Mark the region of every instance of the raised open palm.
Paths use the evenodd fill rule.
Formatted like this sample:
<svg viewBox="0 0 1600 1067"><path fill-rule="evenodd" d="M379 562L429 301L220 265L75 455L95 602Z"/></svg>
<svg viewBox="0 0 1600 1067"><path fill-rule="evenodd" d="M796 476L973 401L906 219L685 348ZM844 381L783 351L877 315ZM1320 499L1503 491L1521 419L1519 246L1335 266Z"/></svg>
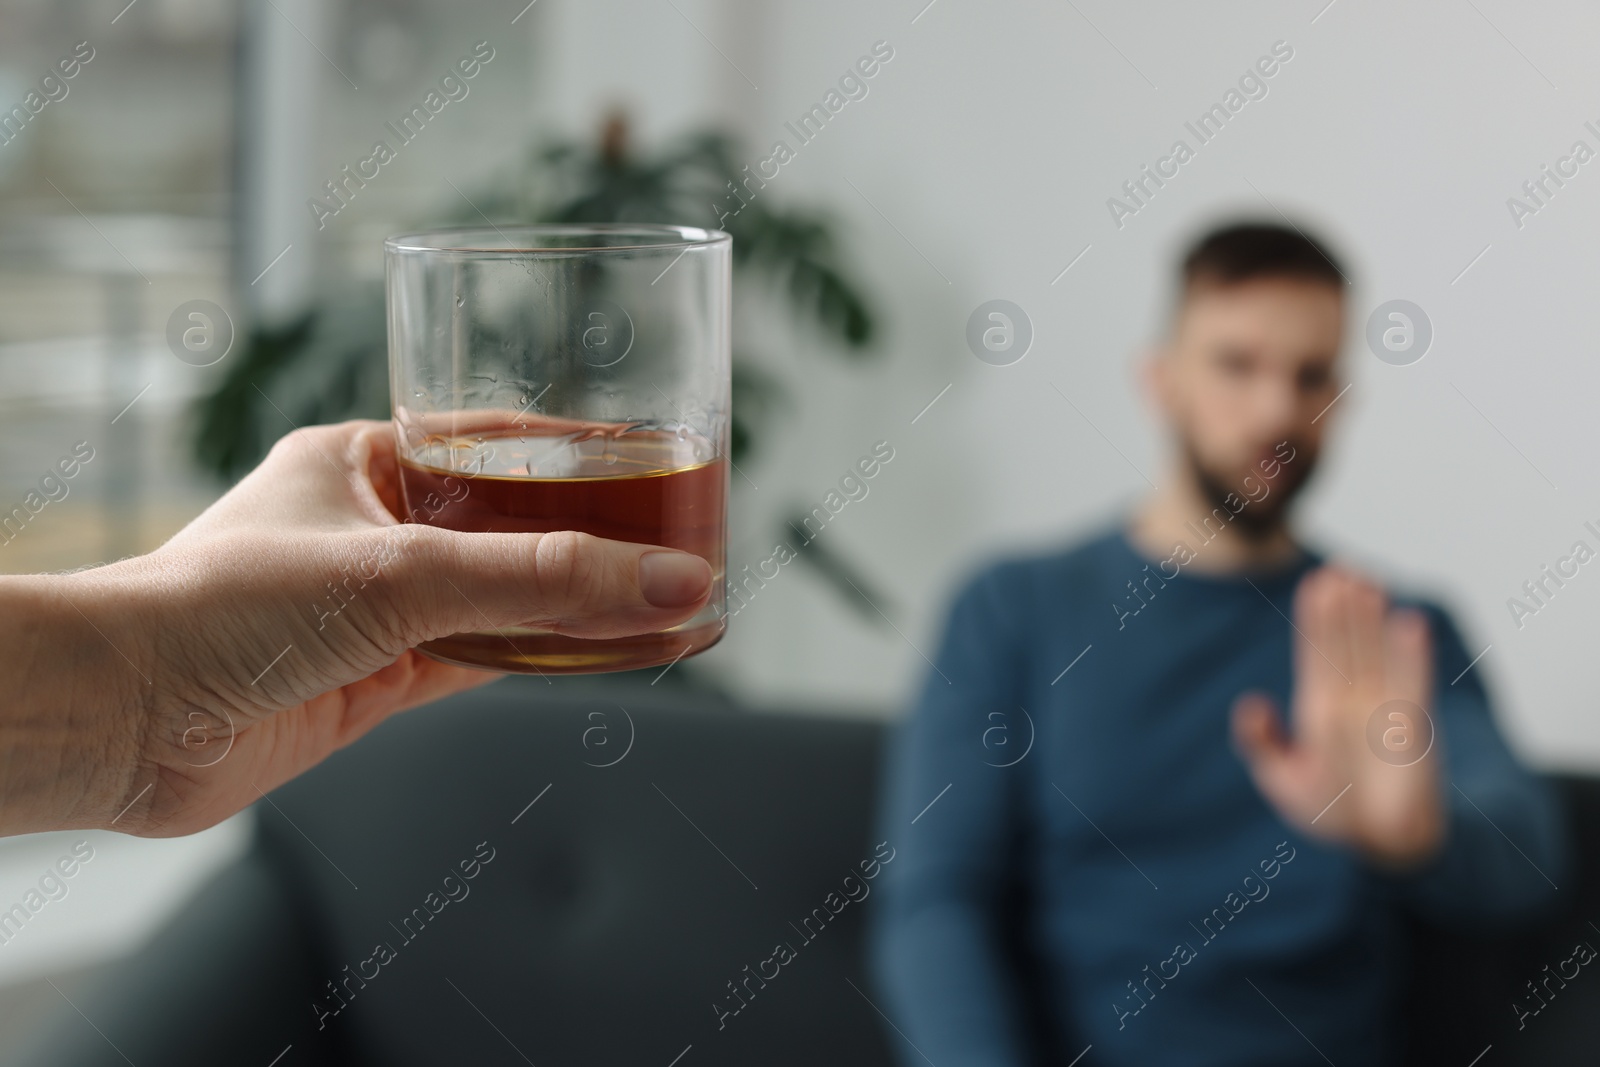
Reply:
<svg viewBox="0 0 1600 1067"><path fill-rule="evenodd" d="M1236 743L1259 790L1287 822L1310 835L1351 846L1381 865L1411 867L1431 857L1443 843L1445 816L1438 753L1433 742L1431 641L1425 617L1414 609L1391 610L1383 590L1355 573L1330 565L1308 574L1297 589L1294 606L1294 686L1289 730L1267 696L1252 691L1237 698L1232 723Z"/></svg>

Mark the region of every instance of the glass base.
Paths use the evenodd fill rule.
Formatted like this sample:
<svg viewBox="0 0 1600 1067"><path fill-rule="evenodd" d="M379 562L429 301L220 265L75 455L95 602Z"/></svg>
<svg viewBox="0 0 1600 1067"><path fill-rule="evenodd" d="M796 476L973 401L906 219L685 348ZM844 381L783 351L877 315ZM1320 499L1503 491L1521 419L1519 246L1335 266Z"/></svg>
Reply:
<svg viewBox="0 0 1600 1067"><path fill-rule="evenodd" d="M713 647L726 632L726 619L716 619L700 624L666 631L613 639L586 639L520 628L461 633L423 643L416 650L433 659L456 665L501 672L536 674L585 674L631 670L669 664Z"/></svg>

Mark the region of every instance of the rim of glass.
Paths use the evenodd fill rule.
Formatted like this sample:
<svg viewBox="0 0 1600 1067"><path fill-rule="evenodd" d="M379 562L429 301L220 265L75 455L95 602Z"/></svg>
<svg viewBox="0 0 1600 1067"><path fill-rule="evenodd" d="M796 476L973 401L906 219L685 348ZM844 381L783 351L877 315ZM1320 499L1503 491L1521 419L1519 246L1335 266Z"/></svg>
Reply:
<svg viewBox="0 0 1600 1067"><path fill-rule="evenodd" d="M448 227L399 234L385 238L384 247L389 252L496 254L508 255L593 253L682 250L731 242L731 236L724 231L668 224L597 223L593 224L525 224L506 226ZM622 244L558 245L544 243L555 237L576 238L601 235L636 236L639 240Z"/></svg>

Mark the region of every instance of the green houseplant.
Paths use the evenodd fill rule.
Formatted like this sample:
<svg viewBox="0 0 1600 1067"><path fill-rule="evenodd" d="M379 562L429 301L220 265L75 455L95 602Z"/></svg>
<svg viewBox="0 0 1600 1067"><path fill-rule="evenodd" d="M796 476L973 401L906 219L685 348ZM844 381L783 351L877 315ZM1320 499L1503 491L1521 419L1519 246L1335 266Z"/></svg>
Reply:
<svg viewBox="0 0 1600 1067"><path fill-rule="evenodd" d="M721 227L733 235L735 298L773 302L785 308L796 328L826 341L823 348L847 359L869 358L876 331L876 317L843 262L834 222L824 212L776 207L770 194L747 182L732 137L715 131L693 134L650 154L634 152L624 116L614 112L591 144L563 139L538 144L527 153L519 171L493 188L452 197L459 205L437 223L452 224L559 222L676 222ZM217 388L197 402L193 451L202 468L229 482L251 470L277 438L297 426L357 417L387 418L389 409L384 301L381 283L352 281L330 286L317 304L286 324L250 329ZM733 410L729 451L735 465L757 445L758 429L786 396L780 380L756 368L736 328L733 344ZM864 616L879 621L865 578L824 546L808 546L802 555Z"/></svg>

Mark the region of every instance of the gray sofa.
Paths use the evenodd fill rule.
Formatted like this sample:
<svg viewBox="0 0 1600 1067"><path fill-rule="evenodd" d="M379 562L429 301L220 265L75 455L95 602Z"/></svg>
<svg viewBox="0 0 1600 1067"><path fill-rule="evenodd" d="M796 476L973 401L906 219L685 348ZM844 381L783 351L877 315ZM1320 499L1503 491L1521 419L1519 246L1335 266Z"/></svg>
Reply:
<svg viewBox="0 0 1600 1067"><path fill-rule="evenodd" d="M150 945L112 968L17 1061L28 1067L199 1067L203 1065L407 1067L438 1064L871 1065L895 1063L893 1045L922 1062L884 1022L862 965L863 903L849 903L825 924L808 919L873 852L872 813L883 727L868 719L747 713L695 692L664 693L646 685L578 686L516 678L396 718L259 804L259 836L248 855L218 875ZM1600 977L1580 977L1519 1031L1510 1003L1581 938L1600 946L1599 874L1589 856L1564 893L1569 906L1538 932L1511 939L1463 939L1416 927L1414 979L1406 1007L1410 1063L1465 1066L1491 1045L1479 1065L1595 1063ZM1560 781L1582 841L1600 831L1600 787L1586 779ZM792 949L781 966L771 961L780 942Z"/></svg>

